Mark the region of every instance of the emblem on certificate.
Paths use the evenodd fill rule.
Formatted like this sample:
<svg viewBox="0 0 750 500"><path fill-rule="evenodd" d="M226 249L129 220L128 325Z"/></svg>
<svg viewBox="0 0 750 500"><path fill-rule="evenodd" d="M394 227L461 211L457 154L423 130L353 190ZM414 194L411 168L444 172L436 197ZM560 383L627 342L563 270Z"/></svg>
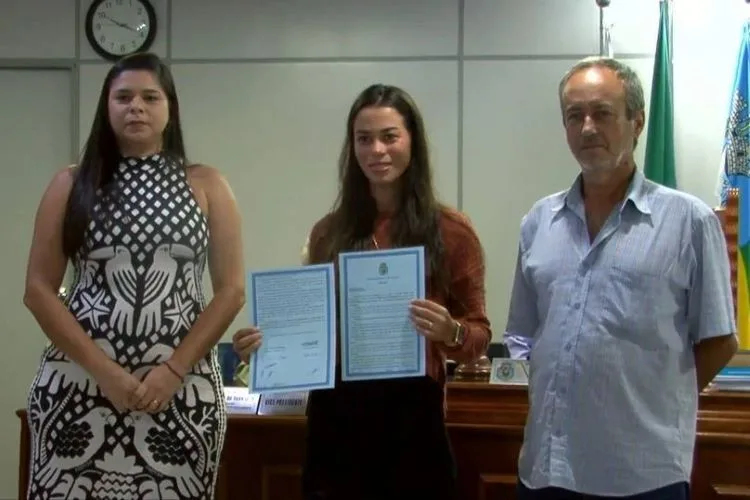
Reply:
<svg viewBox="0 0 750 500"><path fill-rule="evenodd" d="M527 360L521 360L505 358L493 358L492 363L490 382L492 384L527 385L529 380L529 369Z"/></svg>
<svg viewBox="0 0 750 500"><path fill-rule="evenodd" d="M379 274L382 276L386 275L388 272L388 267L386 263L384 262L382 262L379 266Z"/></svg>

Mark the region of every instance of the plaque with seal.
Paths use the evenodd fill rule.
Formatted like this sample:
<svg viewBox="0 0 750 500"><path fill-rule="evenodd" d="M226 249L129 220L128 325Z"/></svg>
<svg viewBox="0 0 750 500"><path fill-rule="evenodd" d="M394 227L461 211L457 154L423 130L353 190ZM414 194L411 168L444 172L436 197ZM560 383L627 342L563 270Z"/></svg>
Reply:
<svg viewBox="0 0 750 500"><path fill-rule="evenodd" d="M503 358L494 358L492 361L490 380L490 384L523 385L527 385L529 381L529 366L527 360Z"/></svg>
<svg viewBox="0 0 750 500"><path fill-rule="evenodd" d="M289 392L283 393L261 394L260 403L257 414L260 415L271 415L304 416L306 413L309 391L303 392Z"/></svg>

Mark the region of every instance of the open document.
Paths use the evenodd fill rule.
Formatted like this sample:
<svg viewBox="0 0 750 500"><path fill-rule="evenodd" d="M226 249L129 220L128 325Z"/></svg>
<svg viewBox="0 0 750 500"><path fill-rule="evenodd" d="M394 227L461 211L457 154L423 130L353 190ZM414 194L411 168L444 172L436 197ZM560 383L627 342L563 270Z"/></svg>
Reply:
<svg viewBox="0 0 750 500"><path fill-rule="evenodd" d="M423 299L425 295L425 263L423 247L341 253L339 257L339 287L341 312L341 348L342 380L381 379L420 376L425 375L425 339L416 330L409 317L409 304L414 299Z"/></svg>
<svg viewBox="0 0 750 500"><path fill-rule="evenodd" d="M335 283L333 263L308 266L249 272L248 301L251 323L257 326L263 334L262 347L251 356L249 390L253 393L299 392L317 389L332 388L335 382L336 336Z"/></svg>

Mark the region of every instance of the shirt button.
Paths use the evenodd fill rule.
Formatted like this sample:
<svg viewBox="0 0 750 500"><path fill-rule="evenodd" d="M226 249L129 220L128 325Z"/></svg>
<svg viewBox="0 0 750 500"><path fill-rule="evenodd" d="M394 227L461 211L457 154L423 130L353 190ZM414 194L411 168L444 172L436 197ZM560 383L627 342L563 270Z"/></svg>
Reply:
<svg viewBox="0 0 750 500"><path fill-rule="evenodd" d="M569 343L565 345L565 351L569 351L568 352L572 349L572 344L570 343Z"/></svg>
<svg viewBox="0 0 750 500"><path fill-rule="evenodd" d="M573 306L575 310L579 310L581 306L580 307L580 303L576 302Z"/></svg>

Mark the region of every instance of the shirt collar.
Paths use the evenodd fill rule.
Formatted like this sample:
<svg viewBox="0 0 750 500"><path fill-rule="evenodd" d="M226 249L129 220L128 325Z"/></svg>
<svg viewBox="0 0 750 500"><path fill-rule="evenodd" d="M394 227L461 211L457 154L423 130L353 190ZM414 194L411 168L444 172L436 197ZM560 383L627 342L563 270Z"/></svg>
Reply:
<svg viewBox="0 0 750 500"><path fill-rule="evenodd" d="M651 214L651 210L648 185L645 178L641 171L636 168L625 196L625 203L623 203L620 210L630 201L637 210L644 214ZM566 191L553 203L552 208L553 212L557 212L566 206L571 209L583 206L583 200L581 190L582 177L580 173L576 178L572 186Z"/></svg>

